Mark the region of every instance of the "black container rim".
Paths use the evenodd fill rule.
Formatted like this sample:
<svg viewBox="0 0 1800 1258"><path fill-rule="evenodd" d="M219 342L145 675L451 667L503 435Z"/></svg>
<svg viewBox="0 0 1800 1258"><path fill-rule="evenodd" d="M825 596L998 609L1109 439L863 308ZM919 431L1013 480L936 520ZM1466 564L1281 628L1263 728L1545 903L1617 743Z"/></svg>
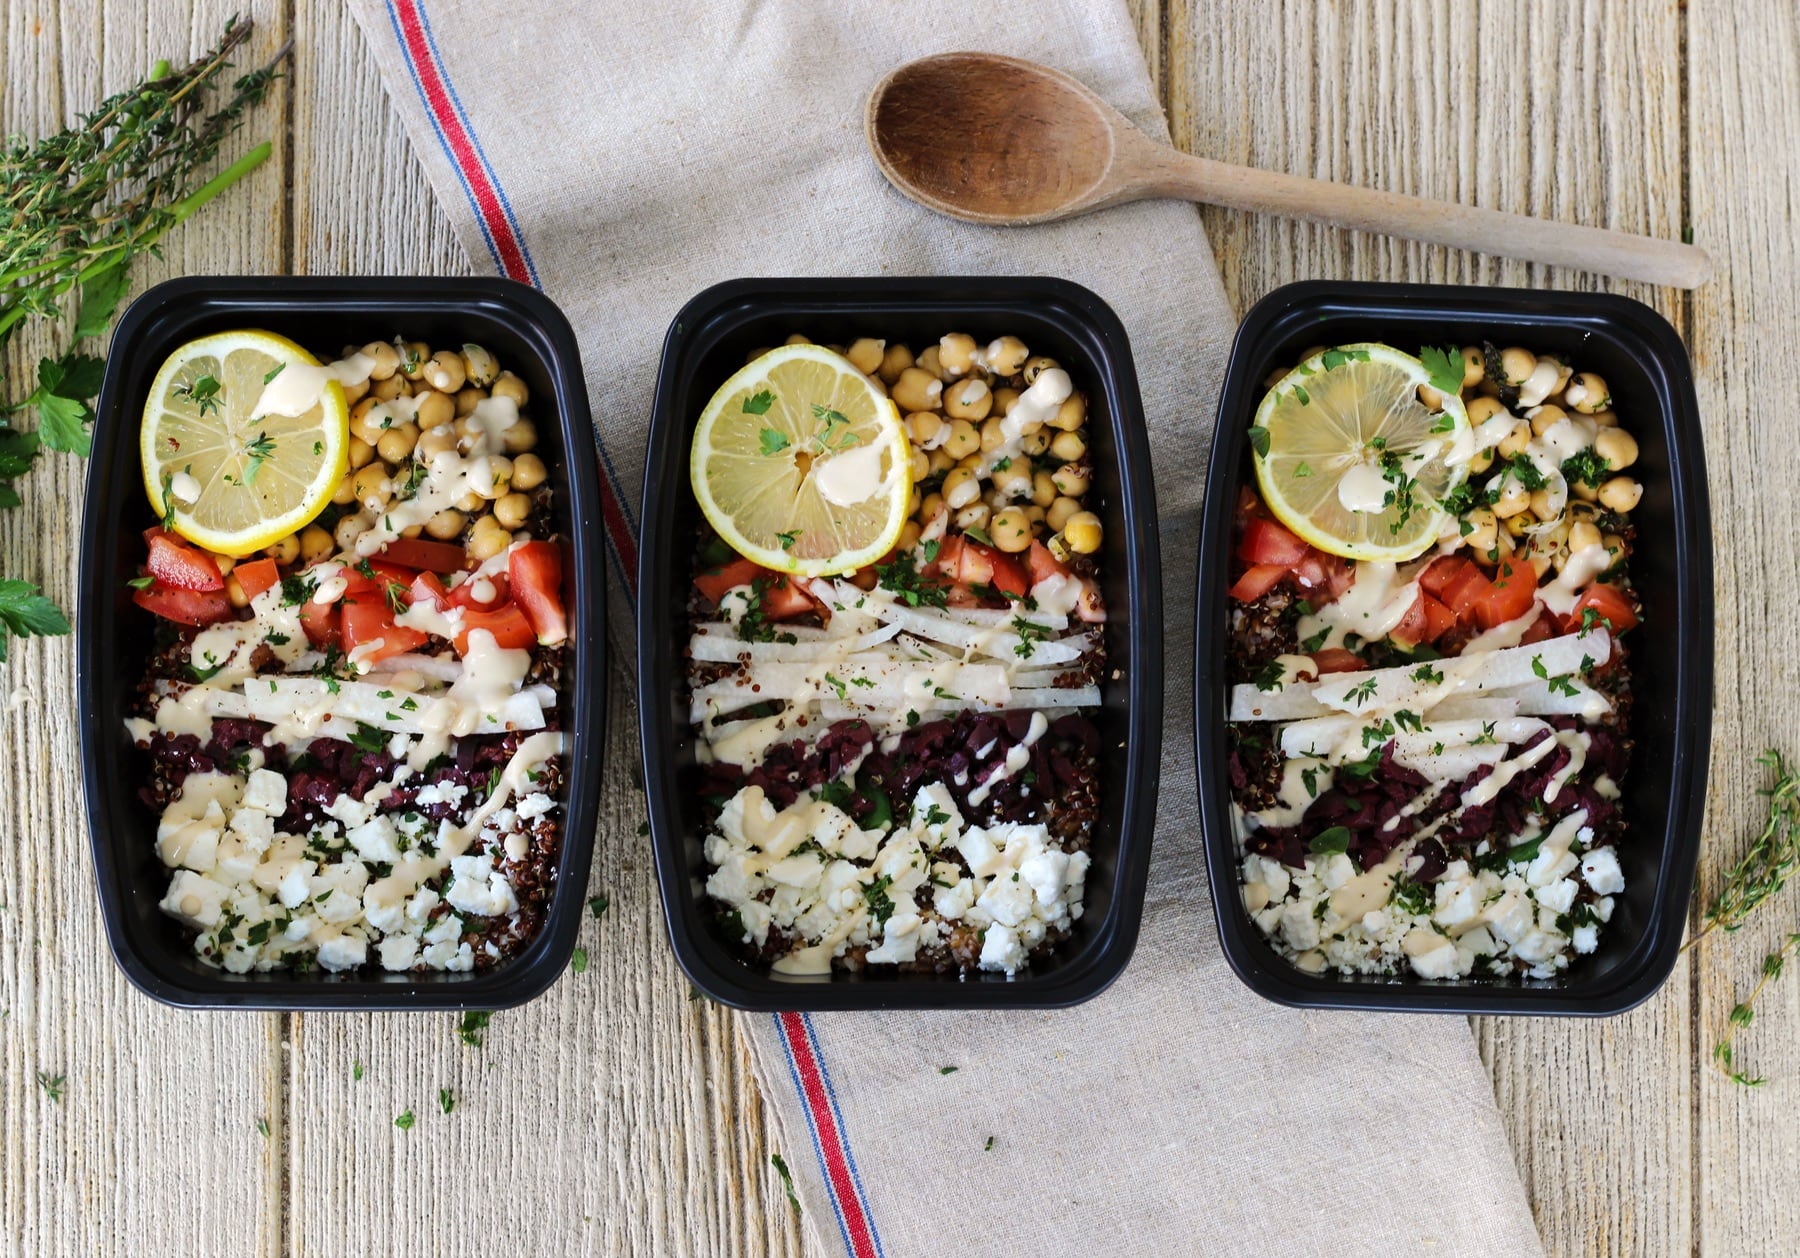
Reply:
<svg viewBox="0 0 1800 1258"><path fill-rule="evenodd" d="M1004 314L1016 310L1019 297L1030 296L1034 315L1074 319L1107 350L1094 369L1104 378L1115 416L1120 502L1126 518L1132 664L1127 686L1130 741L1111 919L1085 953L1047 974L1023 973L1011 982L897 979L875 983L774 978L733 959L725 969L706 956L694 938L701 927L668 795L674 788L668 748L675 732L665 717L653 653L669 632L665 609L641 595L637 606L639 722L651 836L668 936L679 965L700 992L727 1006L754 1012L981 1008L1048 1009L1075 1006L1104 992L1127 967L1138 939L1153 838L1163 705L1162 609L1158 525L1143 411L1127 333L1111 307L1085 286L1053 276L876 276L819 278L739 278L715 284L690 299L670 323L659 368L644 475L643 534L638 560L640 592L655 588L644 576L676 562L685 570L690 556L669 554L670 540L650 523L664 518L672 460L685 460L686 443L670 439L692 421L674 414L675 366L696 328L729 316L754 317L761 302L780 299L817 314L973 312ZM953 302L945 290L963 288Z"/></svg>
<svg viewBox="0 0 1800 1258"><path fill-rule="evenodd" d="M1704 606L1712 591L1710 508L1698 406L1688 353L1673 325L1648 305L1621 295L1578 291L1312 280L1283 285L1259 301L1244 318L1234 339L1218 409L1202 517L1195 644L1195 743L1203 842L1215 922L1225 958L1243 983L1269 1000L1295 1008L1387 1012L1597 1017L1625 1013L1646 1001L1666 982L1678 958L1698 859L1707 780L1714 672L1713 624ZM1229 537L1248 426L1239 421L1260 381L1249 378L1249 360L1265 337L1297 309L1316 317L1392 317L1457 324L1487 318L1502 326L1552 325L1599 333L1634 344L1661 400L1676 521L1673 541L1680 578L1675 596L1682 651L1676 685L1671 803L1663 841L1666 855L1646 935L1629 967L1601 991L1577 993L1559 979L1510 985L1406 979L1383 981L1308 976L1278 956L1251 923L1242 901L1224 763L1224 683L1210 636L1224 622L1225 572L1209 568Z"/></svg>
<svg viewBox="0 0 1800 1258"><path fill-rule="evenodd" d="M117 803L103 797L99 719L103 668L100 620L110 615L109 575L93 563L83 564L77 592L76 663L84 800L100 910L113 958L132 986L160 1003L186 1009L314 1012L500 1009L516 1006L544 994L566 967L579 931L597 818L606 705L605 588L598 459L578 343L567 318L554 302L534 287L498 277L304 276L185 276L155 285L133 300L116 326L94 425L95 441L87 475L80 554L100 554L104 512L94 509L108 487L122 484L137 497L136 442L121 459L120 443L103 439L114 425L126 422L122 363L139 340L183 304L205 297L219 310L241 310L247 320L284 306L327 305L335 312L390 314L481 311L531 337L556 390L558 430L567 444L570 497L567 509L575 591L569 652L568 702L574 714L568 735L583 737L597 752L586 762L565 754L568 795L556 889L542 928L524 950L490 972L426 978L293 977L280 972L208 975L188 982L156 972L126 932L120 901L124 875L103 821Z"/></svg>

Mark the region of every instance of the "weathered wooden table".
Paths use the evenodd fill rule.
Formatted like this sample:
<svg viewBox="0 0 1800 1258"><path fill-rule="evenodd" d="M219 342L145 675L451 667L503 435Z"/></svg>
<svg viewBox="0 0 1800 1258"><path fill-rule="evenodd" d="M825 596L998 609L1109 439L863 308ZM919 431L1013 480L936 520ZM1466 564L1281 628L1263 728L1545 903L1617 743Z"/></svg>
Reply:
<svg viewBox="0 0 1800 1258"><path fill-rule="evenodd" d="M803 1237L774 1173L758 1100L731 1014L691 997L666 948L634 776L633 708L615 678L608 779L592 884L612 908L582 933L591 964L527 1008L497 1015L480 1050L458 1043L452 1015L193 1015L165 1010L132 991L109 959L94 896L78 774L72 649L67 641L23 645L0 671L0 1250L23 1254L799 1253ZM1800 35L1793 0L1489 0L1480 6L1418 0L1135 0L1144 47L1181 146L1217 158L1673 238L1690 228L1721 264L1719 278L1695 295L1618 284L1669 316L1692 349L1707 432L1717 538L1718 685L1704 889L1757 825L1755 752L1770 743L1800 749L1797 455L1789 409L1800 394L1800 219ZM1800 1235L1793 1111L1800 1096L1800 983L1774 987L1739 1048L1771 1082L1752 1092L1709 1067L1708 1051L1763 951L1800 917L1793 895L1742 936L1709 941L1642 1010L1607 1022L1476 1020L1477 1034L1539 1221L1552 1253L1792 1253ZM256 55L294 39L293 74L231 148L273 137L275 160L168 240L164 259L139 266L139 285L182 273L468 273L351 22L334 0L256 2ZM0 1L0 126L43 134L164 56L178 59L209 44L240 0ZM1286 280L1322 277L1595 287L1592 277L1241 214L1205 211L1205 223L1238 310ZM66 606L73 601L84 466L52 455L28 482L26 507L0 515L0 574L38 580ZM5 367L22 380L45 341L21 337ZM60 1103L38 1086L37 1073L67 1076ZM453 1089L455 1113L439 1112L438 1089Z"/></svg>

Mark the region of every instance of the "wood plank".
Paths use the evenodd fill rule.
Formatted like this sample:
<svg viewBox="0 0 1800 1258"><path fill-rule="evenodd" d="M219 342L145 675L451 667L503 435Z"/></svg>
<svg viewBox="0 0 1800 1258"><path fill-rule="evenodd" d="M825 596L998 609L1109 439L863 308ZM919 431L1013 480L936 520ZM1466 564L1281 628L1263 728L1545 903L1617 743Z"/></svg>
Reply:
<svg viewBox="0 0 1800 1258"><path fill-rule="evenodd" d="M1768 424L1765 400L1800 392L1800 362L1782 349L1800 337L1800 267L1794 189L1800 178L1800 154L1784 138L1800 127L1800 35L1793 6L1778 0L1746 5L1697 0L1688 6L1689 155L1695 240L1714 252L1720 276L1695 296L1691 341L1705 426L1715 531L1716 701L1701 903L1716 891L1716 874L1736 860L1767 817L1756 791L1768 783L1753 757L1765 746L1800 752L1800 722L1791 675L1800 629L1787 611L1800 535L1791 500L1797 460L1787 423ZM1699 1068L1701 1191L1698 1208L1702 1252L1726 1254L1790 1251L1800 1228L1791 1115L1800 1095L1800 992L1791 975L1770 987L1735 1045L1741 1066L1770 1080L1760 1089L1739 1088L1710 1066ZM1698 1036L1703 1053L1718 1041L1733 1007L1755 979L1763 955L1800 926L1795 894L1790 888L1736 936L1711 936L1699 949Z"/></svg>
<svg viewBox="0 0 1800 1258"><path fill-rule="evenodd" d="M802 1252L801 1230L770 1164L761 1103L733 1013L693 1000L667 946L633 773L639 753L623 663L611 676L607 768L590 893L609 896L607 916L582 927L588 966L524 1009L496 1014L481 1050L457 1042L453 1015L294 1017L292 1023L288 1245L298 1253L325 1237L357 1253L467 1252L507 1219L505 1252L668 1252L792 1255ZM472 273L435 201L354 24L334 0L302 0L297 16L297 38L311 52L296 68L294 138L298 170L293 213L295 269L315 273ZM455 1112L440 1113L438 1088L454 1092ZM393 1120L410 1107L417 1125L402 1132Z"/></svg>
<svg viewBox="0 0 1800 1258"><path fill-rule="evenodd" d="M0 1040L0 1249L39 1256L129 1252L150 1237L166 1253L275 1253L280 1192L279 1145L258 1133L257 1121L279 1122L279 1019L269 1015L195 1015L167 1010L130 989L109 955L94 891L78 762L72 639L17 644L0 677L0 800ZM125 0L99 7L42 0L0 3L5 59L0 130L43 135L142 75L159 56L180 62L215 41L237 2ZM133 289L180 274L279 271L283 261L269 213L281 203L283 152L273 162L166 239L163 259L138 262ZM65 609L73 604L85 463L49 453L23 487L27 506L0 515L0 574L38 581ZM285 84L226 146L227 162L264 137L281 138ZM55 349L53 338L35 330L16 339L4 363L10 381L25 381L37 356ZM243 60L267 58L281 40L275 6L269 9ZM55 1105L35 1081L39 1072L67 1076L63 1099Z"/></svg>
<svg viewBox="0 0 1800 1258"><path fill-rule="evenodd" d="M1681 155L1679 9L1605 0L1521 0L1479 8L1407 0L1338 4L1308 0L1272 7L1205 0L1170 0L1166 46L1193 52L1168 68L1170 111L1178 144L1205 156L1393 190L1675 238L1680 229ZM1476 1020L1475 1031L1550 1252L1688 1252L1692 1238L1692 1041L1686 964L1643 1010L1605 1022ZM1683 307L1677 295L1550 268L1224 210L1202 212L1231 297L1240 312L1279 284L1303 278L1406 280L1611 289L1648 301L1681 324Z"/></svg>

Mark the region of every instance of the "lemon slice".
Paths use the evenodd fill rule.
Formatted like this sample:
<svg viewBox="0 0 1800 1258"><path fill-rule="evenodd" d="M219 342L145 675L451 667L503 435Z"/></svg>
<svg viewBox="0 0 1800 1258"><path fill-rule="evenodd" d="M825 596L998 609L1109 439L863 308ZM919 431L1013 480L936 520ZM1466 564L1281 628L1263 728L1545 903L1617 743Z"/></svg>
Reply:
<svg viewBox="0 0 1800 1258"><path fill-rule="evenodd" d="M323 509L347 470L348 414L343 386L326 375L315 358L293 341L264 331L246 330L215 334L183 345L168 358L152 384L142 420L140 443L146 490L157 515L171 520L175 532L215 553L241 557L268 546L300 529ZM294 373L270 394L270 414L255 415L266 388L288 372Z"/></svg>
<svg viewBox="0 0 1800 1258"><path fill-rule="evenodd" d="M1449 515L1440 503L1467 477L1467 461L1452 458L1453 447L1470 448L1468 417L1455 389L1440 394L1440 410L1420 402L1419 387L1431 385L1431 373L1419 360L1382 344L1356 344L1323 351L1299 365L1271 389L1256 412L1252 433L1256 473L1266 503L1280 522L1313 546L1329 553L1357 560L1403 561L1417 557L1437 541Z"/></svg>
<svg viewBox="0 0 1800 1258"><path fill-rule="evenodd" d="M691 482L703 513L722 538L741 555L773 570L808 576L843 574L883 558L896 544L906 519L911 489L911 450L895 406L844 357L818 345L802 344L776 348L740 369L715 393L701 416L692 445Z"/></svg>

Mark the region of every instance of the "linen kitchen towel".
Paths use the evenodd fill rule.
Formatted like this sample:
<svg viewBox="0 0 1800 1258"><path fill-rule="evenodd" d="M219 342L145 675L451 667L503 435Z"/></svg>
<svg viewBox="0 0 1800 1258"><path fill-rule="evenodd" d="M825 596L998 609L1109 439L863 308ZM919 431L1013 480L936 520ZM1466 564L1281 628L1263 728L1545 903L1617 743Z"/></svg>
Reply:
<svg viewBox="0 0 1800 1258"><path fill-rule="evenodd" d="M893 65L931 52L974 47L1036 59L1073 73L1154 134L1167 135L1122 0L907 0L672 0L568 6L528 0L350 0L437 192L472 259L547 290L579 330L604 451L615 638L628 645L635 576L635 509L660 342L673 315L692 294L721 279L753 275L1052 274L1090 286L1120 314L1132 338L1151 434L1165 571L1167 713L1155 857L1141 939L1128 973L1096 1001L1062 1012L743 1016L758 1076L792 1163L814 1252L858 1255L1291 1253L1531 1255L1542 1251L1486 1077L1462 1019L1296 1013L1250 995L1223 963L1209 916L1195 800L1188 651L1200 487L1224 356L1235 326L1197 213L1185 204L1144 204L1030 231L977 229L929 214L890 190L866 154L862 124L866 92Z"/></svg>

